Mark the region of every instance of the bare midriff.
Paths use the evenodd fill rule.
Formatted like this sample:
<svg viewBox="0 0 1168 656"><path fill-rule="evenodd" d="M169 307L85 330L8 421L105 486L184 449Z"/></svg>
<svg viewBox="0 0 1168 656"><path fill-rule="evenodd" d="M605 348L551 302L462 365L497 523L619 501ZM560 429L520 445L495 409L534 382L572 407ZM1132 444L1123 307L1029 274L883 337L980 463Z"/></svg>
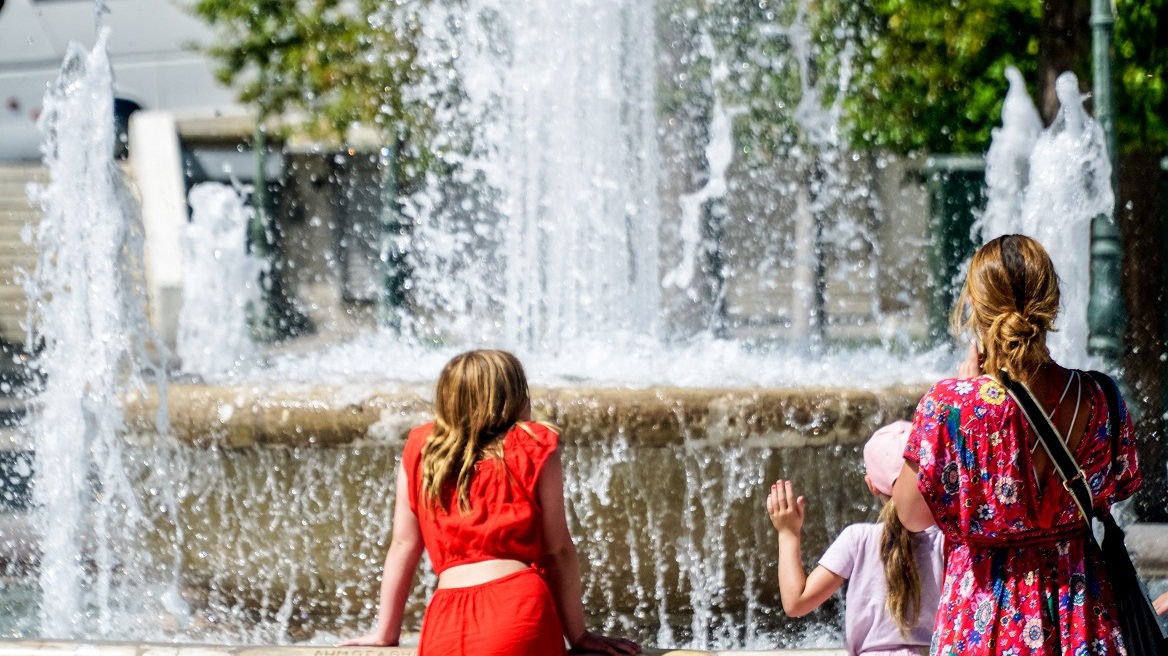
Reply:
<svg viewBox="0 0 1168 656"><path fill-rule="evenodd" d="M529 564L517 560L501 559L493 559L484 561L453 566L445 570L439 575L437 588L441 589L462 588L483 584L523 570L529 568Z"/></svg>

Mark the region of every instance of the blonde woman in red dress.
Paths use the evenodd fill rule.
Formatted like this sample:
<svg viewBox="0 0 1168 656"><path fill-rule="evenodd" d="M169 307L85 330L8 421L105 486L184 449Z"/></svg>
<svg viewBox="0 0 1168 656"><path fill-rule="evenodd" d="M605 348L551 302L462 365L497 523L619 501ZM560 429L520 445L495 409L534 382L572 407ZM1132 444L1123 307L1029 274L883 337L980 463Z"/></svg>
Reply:
<svg viewBox="0 0 1168 656"><path fill-rule="evenodd" d="M1045 344L1059 309L1058 279L1048 254L1033 238L1008 234L984 245L974 256L954 317L957 330L978 336L956 378L938 382L919 403L905 454L906 466L894 487L893 499L904 526L916 532L936 522L945 534L947 548L946 569L931 654L1080 656L1125 654L1110 582L1082 515L1022 414L1001 383L1001 371L1030 387L1085 473L1097 509L1130 497L1141 485L1132 425L1121 398L1119 405L1121 435L1109 435L1109 408L1099 381L1089 373L1065 368L1052 360Z"/></svg>
<svg viewBox="0 0 1168 656"><path fill-rule="evenodd" d="M402 618L412 579L424 547L438 576L438 586L424 615L419 656L560 656L566 652L565 643L581 651L622 656L640 653L640 647L632 641L595 634L585 629L577 554L566 523L558 431L550 425L531 422L527 381L521 363L504 351L482 350L459 354L443 368L436 388L434 422L414 429L408 437L398 472L392 538L385 562L377 626L367 635L342 642L341 646L390 646L399 644Z"/></svg>

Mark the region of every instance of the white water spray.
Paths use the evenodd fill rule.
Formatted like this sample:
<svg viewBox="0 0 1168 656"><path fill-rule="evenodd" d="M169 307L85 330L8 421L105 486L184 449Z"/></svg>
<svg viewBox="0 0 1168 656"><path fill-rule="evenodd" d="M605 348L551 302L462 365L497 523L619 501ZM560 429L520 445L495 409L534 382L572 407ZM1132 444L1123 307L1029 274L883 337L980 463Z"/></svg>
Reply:
<svg viewBox="0 0 1168 656"><path fill-rule="evenodd" d="M141 219L128 209L135 206L114 159L112 76L106 48L107 33L102 29L92 52L71 43L58 79L48 90L38 125L42 133L44 162L51 176L47 187L29 190L45 212L33 235L38 253L37 269L28 286L30 317L29 344L44 344L36 362L45 376L44 389L34 401L40 409L32 423L36 462L34 497L41 531L39 583L43 596L40 617L44 636L62 638L109 634L125 626L124 612L183 615L184 605L174 585L179 559L173 550L174 563L157 563L138 545L157 519L172 520L176 511L165 447L145 455L131 453L124 440L124 396L129 390L145 393L142 371L148 366L144 296L139 287L143 238ZM159 429L166 430L164 389L160 389ZM139 483L145 482L149 495L141 497Z"/></svg>
<svg viewBox="0 0 1168 656"><path fill-rule="evenodd" d="M643 2L501 3L477 0L455 10L433 3L424 21L430 32L421 43L419 58L435 69L446 67L461 86L458 104L467 111L438 115L437 121L450 121L434 145L456 169L452 180L439 180L409 200L406 209L415 222L413 284L435 333L471 342L487 340L552 352L583 336L656 333L659 289L657 259L657 150L654 99L653 5ZM429 100L441 93L419 88L412 95ZM450 134L464 134L469 143L450 143Z"/></svg>
<svg viewBox="0 0 1168 656"><path fill-rule="evenodd" d="M1020 167L1013 165L1019 159L1033 125L1029 110L1018 96L1005 109L1003 129L995 133L994 158L986 165L990 199L1000 201L991 206L983 220L983 238L987 240L999 234L1015 232L1034 237L1046 248L1060 277L1061 311L1048 343L1053 357L1065 366L1080 367L1089 365L1087 353L1087 307L1090 279L1090 225L1093 218L1101 214L1111 215L1115 203L1110 178L1110 164L1101 127L1085 110L1076 77L1065 72L1056 80L1056 90L1061 106L1054 123L1038 136L1029 155L1028 179L1022 179ZM1020 192L1025 196L1016 219L1010 206Z"/></svg>
<svg viewBox="0 0 1168 656"><path fill-rule="evenodd" d="M692 298L696 300L697 290L692 284L700 266L698 262L703 246L703 210L708 203L724 200L728 190L727 173L734 157L733 118L743 111L738 108L726 108L719 88L729 78L729 68L726 62L719 59L708 33L701 38L701 50L703 55L713 62L711 79L713 86L714 101L708 130L709 138L705 151L708 178L701 188L691 193L684 194L680 197L681 215L680 235L682 257L676 268L666 273L661 284L665 286L673 286L688 291Z"/></svg>
<svg viewBox="0 0 1168 656"><path fill-rule="evenodd" d="M177 338L177 352L184 370L208 379L240 371L254 360L255 348L248 327L248 310L257 308L262 300L259 286L261 273L266 270L266 262L247 251L247 231L252 212L232 188L218 183L204 183L194 187L188 194L193 216L184 233L183 302Z"/></svg>
<svg viewBox="0 0 1168 656"><path fill-rule="evenodd" d="M1111 185L1111 167L1101 126L1085 111L1077 80L1073 73L1063 73L1056 81L1056 92L1061 106L1055 121L1037 142L1030 161L1031 181L1027 191L1022 217L1023 232L1034 237L1045 246L1060 277L1062 308L1049 342L1052 356L1066 366L1081 367L1088 365L1086 349L1088 333L1087 310L1090 280L1090 224L1100 214L1111 216L1114 208L1114 195Z"/></svg>
<svg viewBox="0 0 1168 656"><path fill-rule="evenodd" d="M984 244L1001 235L1020 232L1023 199L1029 178L1029 161L1043 126L1038 112L1026 89L1021 73L1011 65L1006 70L1009 87L1002 107L1002 126L992 130L992 141L986 156L986 168L987 206L976 227Z"/></svg>

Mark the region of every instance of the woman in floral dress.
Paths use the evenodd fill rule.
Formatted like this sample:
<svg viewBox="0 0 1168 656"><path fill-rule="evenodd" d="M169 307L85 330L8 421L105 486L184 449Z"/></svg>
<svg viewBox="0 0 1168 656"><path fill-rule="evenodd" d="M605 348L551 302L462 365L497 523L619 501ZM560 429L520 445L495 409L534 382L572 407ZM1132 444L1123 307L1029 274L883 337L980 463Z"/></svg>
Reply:
<svg viewBox="0 0 1168 656"><path fill-rule="evenodd" d="M998 380L1000 370L1028 385L1066 441L1087 478L1096 507L1104 508L1135 493L1141 481L1131 423L1121 399L1120 407L1122 434L1114 441L1108 431L1108 407L1102 389L1087 372L1066 369L1051 360L1045 341L1059 308L1058 280L1048 255L1034 239L1009 234L985 245L975 254L954 315L955 330L977 335L956 379L939 381L919 403L905 454L906 466L892 496L905 527L917 532L936 522L947 537L946 574L930 653L944 655L1088 655L1125 654L1109 580L1081 514L1020 411Z"/></svg>

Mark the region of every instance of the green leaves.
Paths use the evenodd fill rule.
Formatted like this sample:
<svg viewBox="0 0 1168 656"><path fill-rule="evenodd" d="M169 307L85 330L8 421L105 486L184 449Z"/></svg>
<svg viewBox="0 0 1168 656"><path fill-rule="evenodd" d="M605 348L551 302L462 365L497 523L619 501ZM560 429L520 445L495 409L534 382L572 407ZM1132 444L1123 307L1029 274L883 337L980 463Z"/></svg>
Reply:
<svg viewBox="0 0 1168 656"><path fill-rule="evenodd" d="M1037 76L1038 35L1042 19L1042 0L981 0L977 2L928 0L876 0L871 4L875 17L868 61L850 106L855 128L852 138L862 145L884 147L899 152L983 152L988 147L991 129L1000 122L1001 106L1007 87L1003 69L1012 63L1033 86ZM1168 148L1168 97L1164 94L1168 63L1168 0L1116 0L1116 23L1114 40L1116 117L1121 149L1138 145ZM1090 79L1091 70L1079 70L1080 78ZM1039 91L1030 87L1032 97Z"/></svg>
<svg viewBox="0 0 1168 656"><path fill-rule="evenodd" d="M387 20L384 12L397 10L396 5L367 0L308 0L286 1L264 0L195 0L191 10L219 32L219 41L208 50L219 62L218 77L239 89L241 101L255 105L262 116L295 111L308 116L307 130L315 134L342 136L352 124L387 125L387 116L398 116L401 109L399 90L409 76L414 52L409 20Z"/></svg>
<svg viewBox="0 0 1168 656"><path fill-rule="evenodd" d="M1005 66L1014 64L1033 85L1037 77L1038 36L1042 18L1042 0L812 0L806 4L777 0L657 0L662 63L657 102L662 118L706 111L716 87L725 105L736 109L736 139L751 146L749 156L764 161L797 144L798 132L792 117L807 82L824 93L823 105L832 104L846 76L840 62L851 65L844 101L853 144L901 152L984 152L1006 93ZM220 62L219 79L240 89L241 101L255 105L262 115L293 112L307 116L307 131L341 138L354 123L377 127L392 143L429 128L433 108L404 103L400 93L425 75L417 59L418 15L430 0L409 3L374 0L195 0L191 10L218 31L219 41L209 51ZM1135 143L1168 147L1168 0L1116 0L1115 54L1117 121L1121 147ZM732 65L716 80L709 53ZM810 52L808 67L801 69L794 59L800 46ZM790 29L794 24L806 27L806 41Z"/></svg>
<svg viewBox="0 0 1168 656"><path fill-rule="evenodd" d="M1168 150L1168 93L1165 87L1168 74L1168 0L1116 0L1117 21L1114 40L1116 80L1117 134L1121 150L1136 149Z"/></svg>
<svg viewBox="0 0 1168 656"><path fill-rule="evenodd" d="M881 0L873 3L872 37L861 79L849 104L854 127L853 140L864 146L886 148L900 153L927 152L982 152L988 145L991 129L998 121L1007 85L1004 73L1006 65L1016 65L1028 79L1034 80L1038 64L1030 51L1036 52L1040 3L1036 0L1001 0L972 3L929 0Z"/></svg>

